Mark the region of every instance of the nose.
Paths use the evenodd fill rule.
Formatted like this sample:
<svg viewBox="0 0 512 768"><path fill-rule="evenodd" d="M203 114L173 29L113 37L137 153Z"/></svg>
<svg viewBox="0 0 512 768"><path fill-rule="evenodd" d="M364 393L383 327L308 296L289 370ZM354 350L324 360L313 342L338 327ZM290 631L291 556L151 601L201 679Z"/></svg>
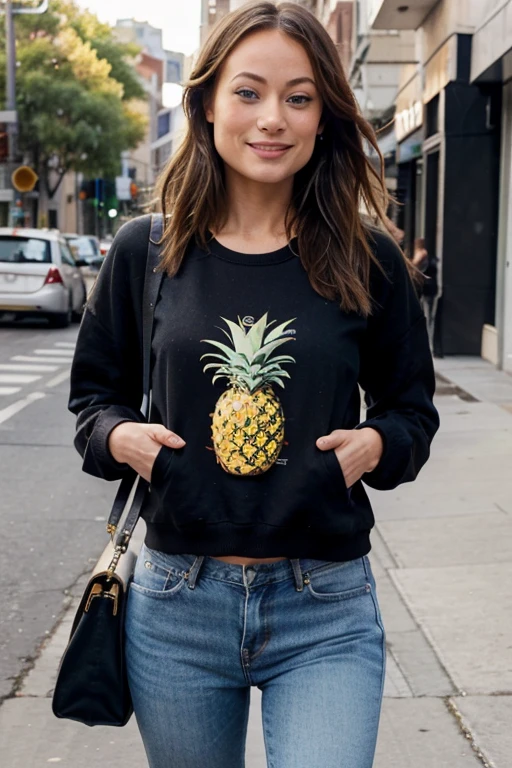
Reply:
<svg viewBox="0 0 512 768"><path fill-rule="evenodd" d="M286 124L284 119L277 104L273 105L267 104L265 111L257 118L257 126L260 131L270 134L280 133L285 130Z"/></svg>

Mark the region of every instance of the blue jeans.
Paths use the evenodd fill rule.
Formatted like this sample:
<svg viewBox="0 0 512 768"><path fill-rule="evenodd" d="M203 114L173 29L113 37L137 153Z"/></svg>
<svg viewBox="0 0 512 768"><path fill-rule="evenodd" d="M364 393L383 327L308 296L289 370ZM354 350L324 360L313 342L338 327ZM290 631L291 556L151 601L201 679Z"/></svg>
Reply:
<svg viewBox="0 0 512 768"><path fill-rule="evenodd" d="M375 584L367 557L340 563L310 559L288 560L251 566L227 564L210 557L187 555L169 555L142 547L129 595L126 624L126 655L134 709L151 768L243 768L251 685L262 690L262 715L268 768L371 768L374 758L384 679L385 653L384 633L375 591Z"/></svg>

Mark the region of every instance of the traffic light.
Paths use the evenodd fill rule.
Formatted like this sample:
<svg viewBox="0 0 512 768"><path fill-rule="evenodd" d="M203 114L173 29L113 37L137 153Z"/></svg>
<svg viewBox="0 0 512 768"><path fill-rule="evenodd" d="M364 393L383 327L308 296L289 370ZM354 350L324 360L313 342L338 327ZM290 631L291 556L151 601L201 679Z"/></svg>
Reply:
<svg viewBox="0 0 512 768"><path fill-rule="evenodd" d="M82 200L93 199L96 197L95 191L95 180L86 180L81 183L79 194L79 198Z"/></svg>

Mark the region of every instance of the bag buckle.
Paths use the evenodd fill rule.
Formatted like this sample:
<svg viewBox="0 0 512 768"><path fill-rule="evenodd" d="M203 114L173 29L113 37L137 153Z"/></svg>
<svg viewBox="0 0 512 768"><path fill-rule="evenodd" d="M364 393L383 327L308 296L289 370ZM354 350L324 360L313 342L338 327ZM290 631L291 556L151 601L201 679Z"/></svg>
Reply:
<svg viewBox="0 0 512 768"><path fill-rule="evenodd" d="M107 592L100 583L95 583L91 590L85 607L84 612L88 612L94 598L103 597L112 600L114 604L113 609L113 616L117 616L119 596L119 585L115 582Z"/></svg>

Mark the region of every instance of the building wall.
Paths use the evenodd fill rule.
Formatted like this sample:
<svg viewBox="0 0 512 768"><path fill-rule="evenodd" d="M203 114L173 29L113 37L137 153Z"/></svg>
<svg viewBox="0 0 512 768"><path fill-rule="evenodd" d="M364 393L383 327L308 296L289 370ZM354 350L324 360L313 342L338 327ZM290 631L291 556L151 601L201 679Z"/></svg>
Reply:
<svg viewBox="0 0 512 768"><path fill-rule="evenodd" d="M474 36L471 75L472 80L479 78L491 67L512 49L512 0L482 0L483 3L477 29ZM499 77L505 73L498 72L492 75ZM512 76L512 65L509 65L509 76Z"/></svg>
<svg viewBox="0 0 512 768"><path fill-rule="evenodd" d="M421 29L423 38L423 60L428 61L431 57L449 37L456 33L471 34L475 29L481 15L482 0L440 0L425 19Z"/></svg>

